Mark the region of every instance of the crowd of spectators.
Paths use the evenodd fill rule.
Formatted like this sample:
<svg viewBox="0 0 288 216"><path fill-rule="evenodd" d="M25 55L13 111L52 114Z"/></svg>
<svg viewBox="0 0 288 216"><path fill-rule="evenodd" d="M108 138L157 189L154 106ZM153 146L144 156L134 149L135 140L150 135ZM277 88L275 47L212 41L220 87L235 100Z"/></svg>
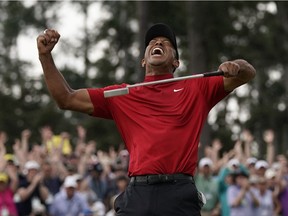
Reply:
<svg viewBox="0 0 288 216"><path fill-rule="evenodd" d="M222 147L222 143L217 139L212 142L212 145L206 148L205 157L200 159L198 166L198 170L195 176L195 181L198 189L205 195L206 201L201 213L202 216L288 216L288 166L286 154L275 155L275 139L273 130L268 130L264 132L263 139L265 143L266 151L265 158L259 156L259 145L255 141L253 136L249 130L242 131L242 139L236 141L233 149L223 155L223 157L219 158L219 152Z"/></svg>
<svg viewBox="0 0 288 216"><path fill-rule="evenodd" d="M117 151L111 147L108 153L97 149L96 141L90 141L86 142L86 131L83 127L77 126L77 140L75 144L72 144L70 135L65 132L55 135L50 127L44 127L40 129L42 141L40 144L31 144L29 140L32 131L25 130L21 133L21 137L14 143L12 152L8 152L6 145L8 136L4 131L0 131L0 216L98 216L114 216L113 205L115 197L124 190L129 182L127 174L129 158L129 155L126 149L120 147Z"/></svg>
<svg viewBox="0 0 288 216"><path fill-rule="evenodd" d="M73 144L69 133L54 134L52 129L47 126L40 129L42 141L38 144L31 145L30 141L31 131L25 129L14 144L12 152L8 152L6 145L8 136L4 131L0 131L0 216L115 216L113 205L115 197L124 191L129 182L127 174L129 159L129 154L122 145L117 151L111 147L108 152L99 150L95 141L86 141L86 130L81 126L77 126L77 140ZM223 145L217 138L210 145L205 147L205 155L199 159L198 167L194 177L197 187L202 193L206 199L206 203L202 208L201 216L288 216L288 167L286 155L275 155L274 131L266 130L263 137L267 148L266 158L261 158L259 154L259 147L255 141L253 136L248 130L244 130L240 139L235 143L234 148L220 156L220 151Z"/></svg>

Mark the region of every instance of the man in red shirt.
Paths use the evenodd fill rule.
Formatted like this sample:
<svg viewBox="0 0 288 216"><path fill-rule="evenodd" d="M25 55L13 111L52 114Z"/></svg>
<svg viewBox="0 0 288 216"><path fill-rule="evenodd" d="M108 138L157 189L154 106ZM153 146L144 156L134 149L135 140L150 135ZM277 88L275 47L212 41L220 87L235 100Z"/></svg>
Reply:
<svg viewBox="0 0 288 216"><path fill-rule="evenodd" d="M131 181L126 191L117 197L115 204L117 216L186 215L200 215L200 210L203 204L195 185L193 178L194 171L197 164L198 143L202 127L211 108L237 87L246 83L255 77L256 71L247 61L241 59L222 63L218 69L224 72L224 76L210 77L203 79L188 79L180 81L131 88L129 94L124 96L105 98L103 91L126 87L127 84L109 86L104 88L90 88L74 90L70 87L56 67L52 57L51 52L61 36L58 32L48 28L44 33L38 36L37 41L39 56L48 89L60 108L81 112L97 117L114 120L130 154L129 174ZM173 73L179 66L179 57L176 38L170 27L164 24L159 23L152 26L147 32L145 38L146 51L141 66L145 68L145 82L173 78Z"/></svg>

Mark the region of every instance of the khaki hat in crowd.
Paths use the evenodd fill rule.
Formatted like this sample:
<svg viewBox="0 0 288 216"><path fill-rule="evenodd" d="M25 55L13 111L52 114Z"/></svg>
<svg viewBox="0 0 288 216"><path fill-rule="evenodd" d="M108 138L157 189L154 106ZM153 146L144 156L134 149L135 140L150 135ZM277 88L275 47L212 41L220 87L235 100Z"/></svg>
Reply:
<svg viewBox="0 0 288 216"><path fill-rule="evenodd" d="M271 178L276 177L277 174L275 170L270 168L271 169L267 169L265 172L265 178L268 179L273 179Z"/></svg>
<svg viewBox="0 0 288 216"><path fill-rule="evenodd" d="M9 179L8 175L6 173L2 172L0 172L0 182L2 182L7 183Z"/></svg>

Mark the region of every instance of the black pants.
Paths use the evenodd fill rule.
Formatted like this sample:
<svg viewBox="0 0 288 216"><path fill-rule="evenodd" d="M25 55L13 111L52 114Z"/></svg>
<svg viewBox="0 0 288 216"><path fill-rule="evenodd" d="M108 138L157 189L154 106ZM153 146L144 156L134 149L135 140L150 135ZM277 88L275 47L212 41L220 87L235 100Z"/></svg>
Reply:
<svg viewBox="0 0 288 216"><path fill-rule="evenodd" d="M125 192L121 194L116 198L114 206L117 216L201 216L200 211L203 204L196 187L193 181L186 180L178 180L174 182L154 184L138 183L130 183L127 188Z"/></svg>

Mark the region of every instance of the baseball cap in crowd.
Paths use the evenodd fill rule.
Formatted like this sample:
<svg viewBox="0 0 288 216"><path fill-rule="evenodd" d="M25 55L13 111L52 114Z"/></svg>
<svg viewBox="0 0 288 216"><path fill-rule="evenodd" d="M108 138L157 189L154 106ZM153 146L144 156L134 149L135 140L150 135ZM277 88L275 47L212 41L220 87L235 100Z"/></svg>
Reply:
<svg viewBox="0 0 288 216"><path fill-rule="evenodd" d="M248 165L256 164L257 160L255 157L252 157L248 158L246 162L247 162Z"/></svg>
<svg viewBox="0 0 288 216"><path fill-rule="evenodd" d="M213 163L211 159L206 157L205 157L201 159L199 163L199 168L204 168L202 167L207 166L212 167Z"/></svg>
<svg viewBox="0 0 288 216"><path fill-rule="evenodd" d="M8 175L6 173L2 172L0 172L0 182L2 182L7 183L9 178L8 179Z"/></svg>
<svg viewBox="0 0 288 216"><path fill-rule="evenodd" d="M251 176L250 174L249 181L251 184L255 184L258 183L259 177L258 175L254 174L252 174Z"/></svg>
<svg viewBox="0 0 288 216"><path fill-rule="evenodd" d="M260 160L256 162L255 167L257 170L261 168L263 168L267 169L269 167L268 163L264 160Z"/></svg>
<svg viewBox="0 0 288 216"><path fill-rule="evenodd" d="M228 168L233 169L236 167L236 168L239 167L240 163L238 159L234 158L232 160L231 158L228 162Z"/></svg>
<svg viewBox="0 0 288 216"><path fill-rule="evenodd" d="M16 155L10 154L9 153L4 155L4 159L6 160L8 165L11 165L12 164L16 166L19 166L19 162L15 156Z"/></svg>
<svg viewBox="0 0 288 216"><path fill-rule="evenodd" d="M168 38L172 44L176 52L176 58L179 59L179 55L177 45L176 39L175 35L173 31L168 25L161 23L157 23L150 27L146 33L145 40L145 47L147 47L149 43L152 39L156 37L160 37L160 36Z"/></svg>
<svg viewBox="0 0 288 216"><path fill-rule="evenodd" d="M5 160L8 161L14 162L14 155L12 154L5 154L4 157Z"/></svg>
<svg viewBox="0 0 288 216"><path fill-rule="evenodd" d="M119 153L120 156L124 157L128 157L129 156L129 152L125 149L123 151L122 149Z"/></svg>
<svg viewBox="0 0 288 216"><path fill-rule="evenodd" d="M35 161L33 160L29 160L31 161L27 161L24 166L25 169L28 170L34 169L39 170L40 169L40 165Z"/></svg>
<svg viewBox="0 0 288 216"><path fill-rule="evenodd" d="M75 177L73 176L67 176L64 181L63 185L65 188L69 188L70 187L75 188L77 187L77 183Z"/></svg>
<svg viewBox="0 0 288 216"><path fill-rule="evenodd" d="M105 215L106 210L105 207L104 203L101 201L97 201L92 204L91 209L93 211L94 215Z"/></svg>

